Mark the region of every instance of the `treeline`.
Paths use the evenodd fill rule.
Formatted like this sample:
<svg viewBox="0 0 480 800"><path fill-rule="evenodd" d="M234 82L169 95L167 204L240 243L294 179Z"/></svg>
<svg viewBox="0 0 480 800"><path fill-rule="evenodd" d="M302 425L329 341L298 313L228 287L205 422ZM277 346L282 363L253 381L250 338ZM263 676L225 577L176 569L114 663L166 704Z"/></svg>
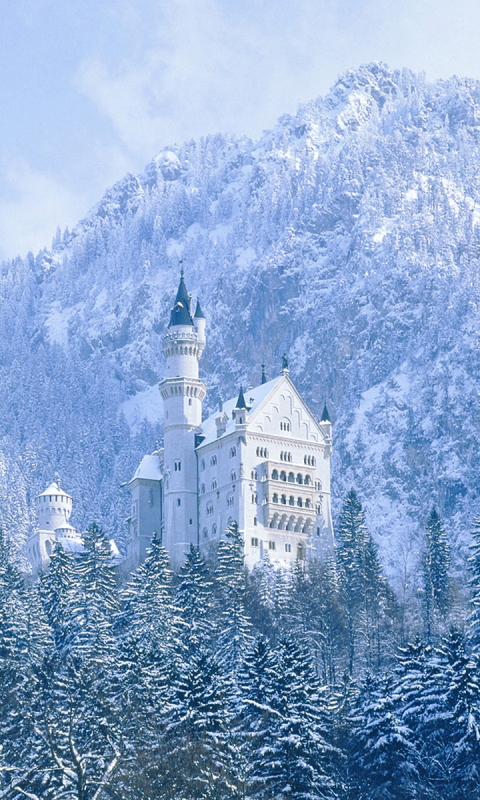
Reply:
<svg viewBox="0 0 480 800"><path fill-rule="evenodd" d="M57 800L146 799L185 800L370 800L374 798L470 800L480 797L480 521L474 525L470 564L471 607L456 627L449 627L448 543L436 511L429 517L423 560L422 622L412 641L405 641L404 615L381 571L376 548L366 528L361 506L353 490L347 497L338 523L336 560L298 564L290 572L275 568L267 561L249 576L243 568L243 542L235 524L229 528L213 559L206 562L192 546L179 576L171 574L167 554L155 536L145 563L124 581L112 566L109 541L98 524L90 525L84 536L84 552L74 558L57 544L47 571L35 585L25 581L15 563L7 534L0 534L0 800Z"/></svg>

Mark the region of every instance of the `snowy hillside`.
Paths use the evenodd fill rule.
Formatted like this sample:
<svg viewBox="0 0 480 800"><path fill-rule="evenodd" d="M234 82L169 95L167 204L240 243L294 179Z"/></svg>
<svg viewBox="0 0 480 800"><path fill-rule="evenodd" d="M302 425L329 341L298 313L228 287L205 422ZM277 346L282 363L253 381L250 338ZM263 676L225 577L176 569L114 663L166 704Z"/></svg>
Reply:
<svg viewBox="0 0 480 800"><path fill-rule="evenodd" d="M310 102L293 117L285 116L257 142L220 134L163 150L139 176L127 175L72 232L57 236L51 250L3 265L1 270L0 405L0 490L6 524L25 537L30 499L57 471L76 503L78 525L95 516L121 543L127 498L119 485L128 480L141 453L153 449L161 433L160 407L153 387L162 375L161 337L176 288L181 258L189 290L200 295L207 320L207 349L202 360L209 408L244 385L259 383L262 359L270 376L281 369L281 353L288 352L292 377L318 415L326 398L334 423L335 451L332 477L336 506L353 484L357 489L388 572L395 577L414 564L426 515L435 502L459 556L474 513L480 513L479 393L480 355L479 272L480 238L480 83L456 79L429 84L421 77L375 64L345 74L326 97Z"/></svg>

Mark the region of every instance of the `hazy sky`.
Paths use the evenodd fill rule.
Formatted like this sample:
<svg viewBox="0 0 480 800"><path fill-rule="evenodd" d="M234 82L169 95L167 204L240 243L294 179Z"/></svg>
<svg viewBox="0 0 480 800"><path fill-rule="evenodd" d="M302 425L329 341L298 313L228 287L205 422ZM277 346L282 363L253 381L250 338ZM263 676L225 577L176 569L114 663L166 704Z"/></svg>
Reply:
<svg viewBox="0 0 480 800"><path fill-rule="evenodd" d="M461 75L480 79L480 0L275 0L61 0L0 0L1 17L0 36L0 258L49 246L57 226L74 225L102 195L104 190L128 171L139 171L163 146L214 131L244 133L256 137L284 112L294 113L299 104L327 91L342 71L375 60L425 73L431 78Z"/></svg>

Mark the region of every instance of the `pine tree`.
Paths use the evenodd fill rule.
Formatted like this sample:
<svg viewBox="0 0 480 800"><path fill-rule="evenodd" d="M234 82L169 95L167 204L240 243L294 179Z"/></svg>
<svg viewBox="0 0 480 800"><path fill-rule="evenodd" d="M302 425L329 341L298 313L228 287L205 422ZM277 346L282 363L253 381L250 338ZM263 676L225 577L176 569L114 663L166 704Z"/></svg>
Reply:
<svg viewBox="0 0 480 800"><path fill-rule="evenodd" d="M448 573L450 561L450 554L448 540L437 511L433 507L427 522L425 538L425 549L423 557L423 572L425 599L425 614L428 640L430 641L433 631L436 613L445 616L449 606L449 582Z"/></svg>
<svg viewBox="0 0 480 800"><path fill-rule="evenodd" d="M468 640L473 652L480 655L480 519L475 519L473 524L472 533L472 541L470 545L470 556L468 560L471 609L468 619Z"/></svg>
<svg viewBox="0 0 480 800"><path fill-rule="evenodd" d="M213 596L213 583L210 577L208 568L198 549L191 545L184 564L180 572L181 578L176 590L175 601L178 615L182 622L181 637L188 655L193 655L201 648L210 648L215 634L216 623Z"/></svg>
<svg viewBox="0 0 480 800"><path fill-rule="evenodd" d="M243 539L236 522L226 529L225 539L220 542L218 548L218 565L215 576L215 587L220 610L220 631L218 643L219 662L225 673L235 676L247 650L251 643L251 624L245 613L246 581L246 572L243 562Z"/></svg>
<svg viewBox="0 0 480 800"><path fill-rule="evenodd" d="M352 796L361 800L412 800L418 798L420 785L420 758L415 746L413 733L398 715L390 680L378 680L368 677L365 686L358 700L355 718L356 723L352 733L350 774L352 775Z"/></svg>

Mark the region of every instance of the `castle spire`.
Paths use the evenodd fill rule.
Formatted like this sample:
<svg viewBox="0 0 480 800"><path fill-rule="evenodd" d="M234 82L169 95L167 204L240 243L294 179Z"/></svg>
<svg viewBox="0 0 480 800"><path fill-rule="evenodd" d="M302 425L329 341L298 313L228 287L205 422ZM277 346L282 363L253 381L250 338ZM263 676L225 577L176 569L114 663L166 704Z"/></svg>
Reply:
<svg viewBox="0 0 480 800"><path fill-rule="evenodd" d="M201 308L200 302L198 298L197 299L195 314L194 315L195 319L205 319L205 317Z"/></svg>
<svg viewBox="0 0 480 800"><path fill-rule="evenodd" d="M181 269L179 286L177 292L173 309L171 311L169 327L180 325L193 325L193 321L190 312L190 303L188 294L184 279L183 266Z"/></svg>
<svg viewBox="0 0 480 800"><path fill-rule="evenodd" d="M261 383L262 385L266 383L267 381L266 375L265 372L265 365L263 362L261 366L262 370Z"/></svg>
<svg viewBox="0 0 480 800"><path fill-rule="evenodd" d="M239 393L237 401L235 408L238 409L247 409L246 401L245 400L243 391L243 387L241 387Z"/></svg>
<svg viewBox="0 0 480 800"><path fill-rule="evenodd" d="M331 422L327 406L325 401L321 418L320 422Z"/></svg>

